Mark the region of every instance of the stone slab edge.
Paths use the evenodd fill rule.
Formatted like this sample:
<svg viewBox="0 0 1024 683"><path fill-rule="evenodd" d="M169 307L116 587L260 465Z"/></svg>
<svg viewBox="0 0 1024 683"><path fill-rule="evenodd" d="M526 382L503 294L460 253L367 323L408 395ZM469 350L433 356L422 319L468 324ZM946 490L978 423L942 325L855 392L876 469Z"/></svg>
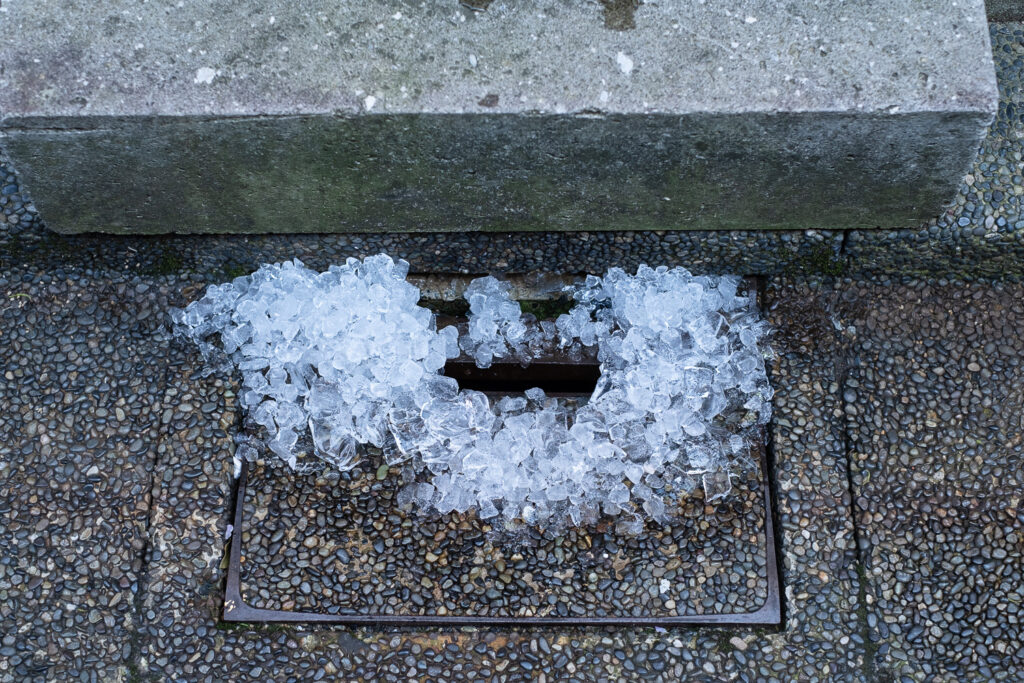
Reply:
<svg viewBox="0 0 1024 683"><path fill-rule="evenodd" d="M862 115L854 113L610 116L417 115L358 117L259 117L221 120L149 119L85 129L8 128L1 140L48 226L58 232L171 233L372 232L553 230L784 229L910 227L935 216L952 199L992 116L986 111Z"/></svg>
<svg viewBox="0 0 1024 683"><path fill-rule="evenodd" d="M996 22L1024 21L1024 0L986 0L986 9L989 21Z"/></svg>
<svg viewBox="0 0 1024 683"><path fill-rule="evenodd" d="M500 2L483 14L453 6L452 13L385 0L338 8L330 3L265 0L257 12L159 0L146 13L126 0L95 7L10 0L0 17L17 36L33 35L35 58L13 43L0 50L0 139L50 227L60 232L231 233L287 232L865 228L909 226L936 215L951 197L996 106L996 90L982 3L896 2L861 11L812 5L778 8L757 0L740 0L729 10L674 0L641 6L630 23L601 26L594 7L542 1L530 10ZM919 41L907 41L896 25L914 31Z"/></svg>

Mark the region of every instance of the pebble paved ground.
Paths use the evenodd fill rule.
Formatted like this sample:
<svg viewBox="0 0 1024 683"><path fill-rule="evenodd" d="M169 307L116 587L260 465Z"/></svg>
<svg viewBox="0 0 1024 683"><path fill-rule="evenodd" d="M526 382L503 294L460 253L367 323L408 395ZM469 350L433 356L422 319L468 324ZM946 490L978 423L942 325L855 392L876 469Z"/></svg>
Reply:
<svg viewBox="0 0 1024 683"><path fill-rule="evenodd" d="M899 674L921 673L956 680L1024 676L1024 404L1024 289L1018 286L972 284L956 286L913 282L871 285L849 283L842 291L842 320L851 327L851 367L843 384L857 522L869 604L869 623L878 661Z"/></svg>
<svg viewBox="0 0 1024 683"><path fill-rule="evenodd" d="M424 236L394 246L426 269L471 269L501 260L514 270L530 270L559 253L566 270L599 269L610 261L643 258L762 273L767 314L778 329L772 377L778 393L771 439L785 595L785 624L779 630L306 630L218 624L225 531L231 501L230 434L236 420L231 381L203 375L196 355L161 333L161 312L194 296L199 284L222 279L267 257L298 252L313 264L386 246L395 238L165 240L51 237L43 233L9 170L0 171L0 378L0 680L454 680L680 680L1019 680L1024 677L1021 613L1024 566L1024 304L1021 243L1024 35L1020 23L992 27L1004 104L975 169L950 216L916 232L787 235L719 234L695 258L696 238L683 234L666 248L654 237L506 239L497 252L458 262L459 250L496 247L463 235L444 245ZM1005 282L950 277L1006 274Z"/></svg>
<svg viewBox="0 0 1024 683"><path fill-rule="evenodd" d="M160 349L159 316L167 304L166 290L155 283L112 276L99 280L82 273L29 267L0 275L0 325L3 408L0 412L0 516L4 530L0 540L0 618L4 622L0 668L15 680L33 674L59 678L82 672L109 673L130 656L136 604L142 587L154 445L160 432L159 409L167 372Z"/></svg>
<svg viewBox="0 0 1024 683"><path fill-rule="evenodd" d="M400 485L399 467L390 470L376 453L343 478L335 471L299 477L285 467L251 467L246 496L241 590L247 605L257 608L359 614L587 617L700 615L710 613L754 613L767 602L766 539L763 518L763 480L755 463L737 476L729 499L706 507L702 489L687 497L676 524L650 525L642 534L626 537L616 534L612 525L564 533L502 534L472 515L451 514L429 518L402 511L393 499Z"/></svg>

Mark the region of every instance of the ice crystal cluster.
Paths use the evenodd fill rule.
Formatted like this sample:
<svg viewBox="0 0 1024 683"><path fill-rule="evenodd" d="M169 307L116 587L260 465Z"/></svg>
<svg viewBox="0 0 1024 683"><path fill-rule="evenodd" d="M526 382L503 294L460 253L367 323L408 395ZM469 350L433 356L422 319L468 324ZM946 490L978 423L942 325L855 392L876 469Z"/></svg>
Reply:
<svg viewBox="0 0 1024 683"><path fill-rule="evenodd" d="M474 279L465 290L464 297L470 305L467 333L460 338L459 343L462 350L473 359L479 368L488 368L495 359L514 358L525 364L550 348L555 336L555 324L550 321L537 321L530 316L523 316L519 302L510 299L511 285L492 276Z"/></svg>
<svg viewBox="0 0 1024 683"><path fill-rule="evenodd" d="M250 428L238 445L238 456L254 460L264 446L294 468L306 450L344 471L357 465L364 444L379 447L389 465L401 465L405 483L398 502L432 512L470 511L508 526L538 523L550 528L593 523L603 514L617 516L620 531L637 532L645 519L671 520L681 496L702 485L709 500L728 494L733 467L746 459L751 441L769 417L771 392L764 367L764 327L750 297L738 295L736 277L694 277L684 269L641 267L634 276L617 268L570 288L576 305L553 323L522 315L506 284L490 277L473 281L464 294L471 305L467 330L460 339L454 326L437 330L433 313L418 305L419 290L405 280L409 264L380 255L315 272L296 261L264 266L254 273L208 289L203 297L175 315L178 328L209 355L223 353L242 374L241 402ZM523 363L553 344L577 353L583 347L595 347L602 371L593 395L579 405L546 396L540 388L492 401L485 393L459 389L456 381L441 374L445 361L463 352L485 368L496 358L513 357Z"/></svg>

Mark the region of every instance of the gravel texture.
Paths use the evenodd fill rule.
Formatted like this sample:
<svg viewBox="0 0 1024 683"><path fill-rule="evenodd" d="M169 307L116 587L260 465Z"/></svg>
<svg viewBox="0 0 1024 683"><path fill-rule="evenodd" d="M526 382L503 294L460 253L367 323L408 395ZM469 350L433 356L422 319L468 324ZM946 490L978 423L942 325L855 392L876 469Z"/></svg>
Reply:
<svg viewBox="0 0 1024 683"><path fill-rule="evenodd" d="M959 285L915 281L904 283L847 283L842 292L843 319L851 333L854 362L843 384L860 543L865 565L870 636L879 672L925 680L1019 680L1024 673L1024 346L1024 287L1017 285Z"/></svg>
<svg viewBox="0 0 1024 683"><path fill-rule="evenodd" d="M2 681L138 676L169 680L300 680L318 676L355 680L454 679L502 674L511 679L613 680L632 677L848 680L1017 678L1023 672L1019 625L1021 558L1021 369L1024 290L1018 285L846 281L832 285L782 278L765 289L769 318L778 328L773 378L777 391L772 440L787 616L781 631L672 629L409 630L257 628L218 625L226 520L231 502L229 436L236 420L232 382L201 375L201 364L189 349L167 342L158 332L156 310L197 294L197 280L140 276L126 282L102 271L67 273L53 265L2 271L5 301L3 351L19 391L5 390L4 437L4 521ZM42 409L72 401L59 420ZM852 481L857 525L850 516Z"/></svg>
<svg viewBox="0 0 1024 683"><path fill-rule="evenodd" d="M864 606L858 579L855 533L851 516L842 410L844 400L838 383L846 363L846 340L833 324L833 308L837 293L829 283L783 278L772 280L766 290L767 319L778 331L772 343L777 354L770 378L775 389L772 450L783 565L785 631L775 637L773 650L763 646L745 666L757 672L753 679L770 678L812 680L855 680L867 677L860 614Z"/></svg>
<svg viewBox="0 0 1024 683"><path fill-rule="evenodd" d="M411 676L431 680L464 680L502 676L509 680L617 680L643 677L658 680L693 678L787 679L793 673L809 680L861 679L864 670L852 532L843 445L843 423L836 360L840 343L821 344L821 328L793 324L780 334L774 371L778 407L787 413L773 435L788 615L784 630L524 629L413 630L264 628L216 624L217 578L223 575L220 552L230 500L230 480L223 454L231 448L226 434L235 419L232 385L214 377L200 378L201 363L188 351L171 349L172 372L167 391L189 393L170 418L172 426L158 449L160 475L154 488L149 571L150 580L140 621L139 675L167 679L208 680L300 680L319 677L352 680L404 680ZM825 310L835 298L830 288L780 284L769 287L768 300L779 301L768 314L775 324L809 318L832 329Z"/></svg>
<svg viewBox="0 0 1024 683"><path fill-rule="evenodd" d="M167 342L157 331L156 316L145 311L196 297L203 277L137 276L122 288L110 271L84 269L62 276L75 281L85 297L96 297L104 305L86 309L81 335L96 345L97 364L114 363L129 345L152 367L111 365L118 373L107 383L141 381L125 402L133 406L149 395L145 439L127 435L97 443L82 438L71 467L99 469L92 474L111 481L92 508L75 500L55 501L47 511L70 528L92 528L98 518L126 508L136 515L99 536L105 545L115 545L133 571L118 603L105 609L74 613L55 625L45 616L67 608L65 597L51 591L23 599L13 580L0 586L11 599L3 614L5 659L0 665L0 680L62 679L87 676L175 680L303 680L318 676L360 680L401 680L411 673L434 680L503 675L509 679L613 680L641 676L665 680L738 674L750 679L795 671L810 672L822 678L861 671L856 635L856 590L850 587L849 547L844 540L850 529L841 455L829 417L834 411L832 348L813 349L814 332L785 338L775 365L777 400L787 417L773 437L779 492L789 492L779 503L788 616L784 631L671 629L396 630L340 629L313 632L272 626L261 628L219 624L225 533L231 501L230 434L237 421L232 381L201 374L202 365L191 349ZM42 288L59 270L60 253L48 262L3 269L6 301L19 302L21 292ZM73 422L94 431L118 416L118 396L111 394L79 409ZM32 497L54 489L38 478L25 478L6 491L11 506L31 505ZM44 350L53 346L57 328L19 323L28 305L4 312ZM14 542L10 557L38 551L40 564L61 557L56 550ZM5 335L3 353L13 358L25 342L21 336ZM104 590L83 586L78 601L99 603ZM90 578L118 571L102 553ZM774 323L796 318L784 305L769 312ZM18 531L21 517L5 510L5 529ZM49 580L80 580L73 569L62 569ZM47 638L55 643L46 657L38 652ZM18 406L15 393L5 389L4 402ZM131 344L138 317L148 321ZM133 530L134 543L121 541L125 528ZM107 323L97 312L102 310L118 317ZM156 303L139 301L140 290ZM3 460L10 470L17 459Z"/></svg>
<svg viewBox="0 0 1024 683"><path fill-rule="evenodd" d="M414 631L254 629L218 626L226 518L230 506L229 435L236 421L231 381L199 375L201 365L189 349L170 344L159 334L158 311L197 294L200 278L133 276L34 263L4 270L4 456L3 655L0 677L11 680L144 674L171 679L304 678L311 670L351 678L402 678L412 669L439 677L499 670L512 678L535 672L590 680L659 672L665 677L787 674L825 679L931 675L949 679L1013 677L1021 672L1019 617L1021 564L1021 346L1024 291L1016 285L844 281L834 286L778 278L767 286L768 316L778 328L773 376L777 391L773 449L786 599L786 626L780 631L523 630ZM858 526L855 534L844 454L849 439ZM857 562L855 535L861 536L863 564Z"/></svg>
<svg viewBox="0 0 1024 683"><path fill-rule="evenodd" d="M559 273L603 273L614 264L632 272L642 263L684 265L698 272L725 273L799 272L832 266L841 245L841 233L817 231L795 232L650 232L502 233L310 235L167 237L61 236L44 230L37 218L29 218L25 231L5 236L0 230L0 242L10 245L0 258L32 259L54 253L62 254L68 266L131 270L152 275L178 274L189 275L201 274L215 281L251 272L264 263L298 258L311 268L322 269L349 256L362 257L383 253L409 261L413 273L446 273L481 274L496 271L504 274L550 272L553 263ZM34 216L23 202L18 200L25 216Z"/></svg>
<svg viewBox="0 0 1024 683"><path fill-rule="evenodd" d="M595 530L571 530L555 536L533 528L528 534L504 535L472 514L420 515L397 509L393 499L400 486L397 468L389 472L378 456L342 477L335 472L298 477L283 467L265 466L251 470L247 495L242 582L243 597L250 606L278 610L357 614L576 617L580 616L643 617L756 612L766 601L765 538L761 477L755 468L747 468L728 499L706 506L701 489L685 500L680 521L667 527L650 522L642 535L618 537L607 520Z"/></svg>
<svg viewBox="0 0 1024 683"><path fill-rule="evenodd" d="M130 664L135 602L143 579L143 549L146 545L150 487L166 369L159 319L167 304L167 288L137 277L106 276L99 279L53 265L0 272L0 402L0 625L0 680L66 680L95 674L114 678Z"/></svg>

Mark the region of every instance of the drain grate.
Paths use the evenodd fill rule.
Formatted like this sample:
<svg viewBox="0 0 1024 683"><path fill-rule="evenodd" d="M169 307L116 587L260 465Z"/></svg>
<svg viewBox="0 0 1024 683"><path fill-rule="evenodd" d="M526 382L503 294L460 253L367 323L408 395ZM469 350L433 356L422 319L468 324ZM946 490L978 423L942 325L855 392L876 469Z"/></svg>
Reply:
<svg viewBox="0 0 1024 683"><path fill-rule="evenodd" d="M303 476L275 467L243 465L233 516L223 614L225 622L403 626L777 626L781 621L781 603L766 452L760 443L752 467L740 474L728 499L707 505L699 488L684 502L681 517L670 526L648 523L641 535L622 539L609 528L570 529L555 539L543 537L535 528L522 546L510 546L488 534L489 526L474 516L453 514L429 519L404 516L393 502L399 486L396 476L377 476L388 469L371 455L351 473ZM450 361L443 373L458 380L461 387L501 395L539 386L549 395L587 399L601 374L595 357L586 353L579 359L558 357L536 360L524 369L514 362L498 362L484 371L465 359Z"/></svg>
<svg viewBox="0 0 1024 683"><path fill-rule="evenodd" d="M223 618L231 622L281 622L323 624L548 626L561 625L778 625L782 616L766 454L760 446L755 465L741 475L728 499L708 506L699 490L684 502L683 514L670 527L649 523L640 536L623 538L604 528L570 530L553 539L536 533L520 546L505 545L488 534L489 526L474 516L453 514L427 520L406 516L392 503L398 488L396 476L380 476L382 462L370 458L348 475L299 476L277 468L243 465L236 496ZM540 385L549 395L586 396L593 388L599 369L591 357L579 361L549 360L524 367L500 363L483 372L470 363L449 363L445 371L463 386L501 395Z"/></svg>

